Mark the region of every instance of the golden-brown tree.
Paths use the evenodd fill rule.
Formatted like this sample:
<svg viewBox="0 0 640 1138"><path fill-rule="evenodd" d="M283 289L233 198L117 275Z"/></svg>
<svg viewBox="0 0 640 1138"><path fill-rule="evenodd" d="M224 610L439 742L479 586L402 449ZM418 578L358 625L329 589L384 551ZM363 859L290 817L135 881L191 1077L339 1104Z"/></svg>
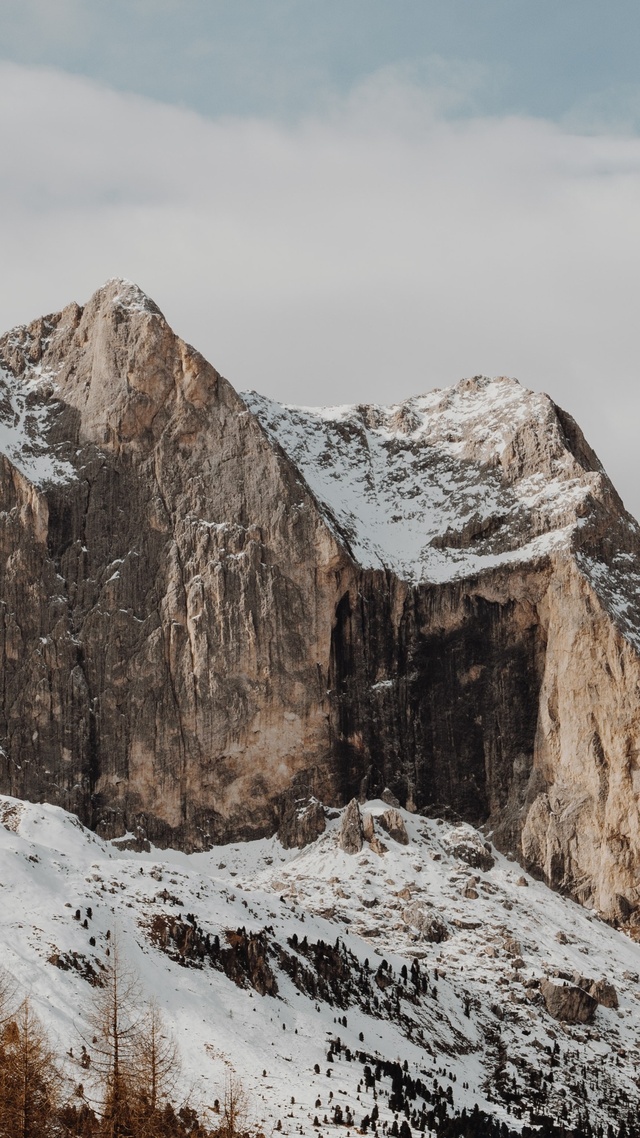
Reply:
<svg viewBox="0 0 640 1138"><path fill-rule="evenodd" d="M249 1125L249 1099L244 1086L238 1076L232 1072L226 1078L222 1104L222 1118L217 1131L218 1138L243 1138L248 1133Z"/></svg>
<svg viewBox="0 0 640 1138"><path fill-rule="evenodd" d="M176 1046L156 1002L152 1001L146 1010L140 1024L135 1047L135 1078L132 1084L132 1111L134 1115L136 1134L141 1138L161 1138L166 1132L166 1107L171 1100L178 1081L180 1069Z"/></svg>
<svg viewBox="0 0 640 1138"><path fill-rule="evenodd" d="M101 1131L104 1138L130 1138L134 1133L134 1107L136 1095L136 1054L142 1019L140 988L137 979L122 958L117 938L113 939L109 965L103 987L95 989L93 1005L88 1021L93 1034L88 1042L102 1122Z"/></svg>
<svg viewBox="0 0 640 1138"><path fill-rule="evenodd" d="M29 1000L25 999L19 1007L16 1015L5 1024L0 1045L0 1138L45 1138L58 1132L58 1114L60 1106L62 1079L54 1054L48 1042L43 1026L31 1008Z"/></svg>
<svg viewBox="0 0 640 1138"><path fill-rule="evenodd" d="M14 1013L15 1003L15 982L12 976L4 969L0 969L0 1031L2 1031L11 1018Z"/></svg>

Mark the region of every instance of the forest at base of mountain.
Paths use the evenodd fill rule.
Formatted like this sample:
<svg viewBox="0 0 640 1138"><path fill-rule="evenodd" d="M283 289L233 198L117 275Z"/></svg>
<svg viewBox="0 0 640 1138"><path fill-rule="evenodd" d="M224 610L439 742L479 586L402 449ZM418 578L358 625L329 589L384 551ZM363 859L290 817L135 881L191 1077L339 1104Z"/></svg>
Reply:
<svg viewBox="0 0 640 1138"><path fill-rule="evenodd" d="M87 1020L95 1034L88 1041L79 1040L81 1066L87 1071L88 1085L71 1083L27 997L16 1007L12 978L6 972L0 979L0 1138L266 1138L251 1123L249 1098L240 1080L231 1073L213 1107L203 1111L186 1099L175 1101L180 1067L170 1028L155 1003L145 1006L135 974L120 964L115 944L112 962L93 990ZM566 1126L540 1113L531 1123L516 1131L477 1108L450 1113L451 1100L439 1090L432 1094L408 1076L406 1063L382 1063L393 1087L389 1105L395 1116L390 1128L385 1121L378 1132L377 1106L358 1122L337 1103L330 1118L315 1116L312 1133L322 1138L324 1125L336 1134L370 1134L376 1138L413 1138L417 1135L441 1138L640 1138L640 1126L632 1114L616 1127L592 1126L586 1113L577 1126ZM364 1080L375 1085L374 1060L363 1052L353 1057L364 1064ZM420 1114L416 1108L417 1097L424 1099ZM279 1120L274 1133L282 1129Z"/></svg>

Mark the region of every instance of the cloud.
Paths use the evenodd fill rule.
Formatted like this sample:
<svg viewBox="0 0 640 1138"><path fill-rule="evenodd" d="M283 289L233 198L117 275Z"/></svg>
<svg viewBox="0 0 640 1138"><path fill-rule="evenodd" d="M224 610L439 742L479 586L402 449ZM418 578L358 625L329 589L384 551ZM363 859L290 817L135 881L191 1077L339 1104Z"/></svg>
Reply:
<svg viewBox="0 0 640 1138"><path fill-rule="evenodd" d="M110 275L123 275L138 281L158 302L177 331L199 347L235 384L297 402L390 401L476 373L511 374L562 402L580 421L634 511L640 512L636 431L640 408L636 311L640 238L636 209L640 187L640 140L626 135L581 135L549 122L521 117L490 118L456 114L461 101L474 96L458 71L452 80L442 68L430 88L417 85L411 75L387 69L317 115L288 126L258 119L205 119L196 113L113 91L62 72L7 64L0 66L0 131L4 168L0 192L0 323L5 327L87 296Z"/></svg>

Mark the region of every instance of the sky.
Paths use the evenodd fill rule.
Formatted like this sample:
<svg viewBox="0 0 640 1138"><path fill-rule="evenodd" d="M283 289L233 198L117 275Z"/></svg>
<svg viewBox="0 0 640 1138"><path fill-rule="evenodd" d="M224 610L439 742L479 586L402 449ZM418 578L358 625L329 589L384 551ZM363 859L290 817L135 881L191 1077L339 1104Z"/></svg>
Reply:
<svg viewBox="0 0 640 1138"><path fill-rule="evenodd" d="M631 510L640 516L638 285L640 269L640 6L633 0L338 0L2 0L0 7L0 326L5 329L88 296L112 275L134 280L157 301L175 330L201 350L235 386L296 403L392 402L473 374L514 375L534 390L545 390L577 418Z"/></svg>

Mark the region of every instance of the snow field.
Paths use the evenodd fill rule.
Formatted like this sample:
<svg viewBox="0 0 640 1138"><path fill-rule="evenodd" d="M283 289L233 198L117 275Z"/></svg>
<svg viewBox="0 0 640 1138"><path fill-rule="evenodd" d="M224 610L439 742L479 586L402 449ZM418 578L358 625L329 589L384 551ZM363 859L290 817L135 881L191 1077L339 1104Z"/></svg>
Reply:
<svg viewBox="0 0 640 1138"><path fill-rule="evenodd" d="M594 1118L613 1119L623 1095L637 1103L635 1069L640 1049L640 945L522 873L516 863L494 852L495 866L486 872L471 868L452 854L461 832L475 842L485 839L470 829L402 813L411 842L402 847L376 828L387 849L381 856L365 845L360 855L349 856L338 847L339 817L330 821L326 833L304 851L283 851L276 839L226 846L192 856L169 850L135 853L102 841L57 807L0 798L0 949L2 962L33 1001L63 1050L78 1053L92 987L73 966L66 971L50 961L75 952L99 972L114 933L148 998L155 996L170 1023L182 1055L184 1085L205 1108L221 1097L226 1071L235 1071L249 1092L255 1123L268 1134L280 1119L284 1134L311 1133L315 1114L328 1134L334 1103L350 1108L357 1123L372 1110L373 1096L362 1086L363 1064L342 1054L328 1061L331 1040L339 1037L344 1049L407 1064L410 1074L451 1093L456 1108L478 1106L516 1126L507 1095L517 1092L527 1101L532 1074L550 1066L550 1052L558 1048L549 1103L576 1102L576 1085L588 1067L586 1095ZM224 939L226 930L267 931L278 996L261 996L248 985L242 988L212 966L188 967L172 959L149 938L149 920L155 913L182 920L191 913L201 928ZM341 946L354 957L379 1001L375 1010L355 982L345 989L347 1007L340 1007L302 991L279 965L275 948L306 961L291 945L292 937ZM526 983L556 969L610 979L618 990L620 1010L599 1007L593 1025L571 1027L552 1020ZM393 992L403 990L401 970L417 957L429 991L415 1003L389 997L374 981L383 959L394 970ZM428 943L411 920L417 909L440 916L450 935L441 943ZM385 1079L377 1085L380 1125L391 1122ZM362 807L376 817L388 808L378 800ZM86 1073L69 1057L73 1078L86 1082Z"/></svg>

